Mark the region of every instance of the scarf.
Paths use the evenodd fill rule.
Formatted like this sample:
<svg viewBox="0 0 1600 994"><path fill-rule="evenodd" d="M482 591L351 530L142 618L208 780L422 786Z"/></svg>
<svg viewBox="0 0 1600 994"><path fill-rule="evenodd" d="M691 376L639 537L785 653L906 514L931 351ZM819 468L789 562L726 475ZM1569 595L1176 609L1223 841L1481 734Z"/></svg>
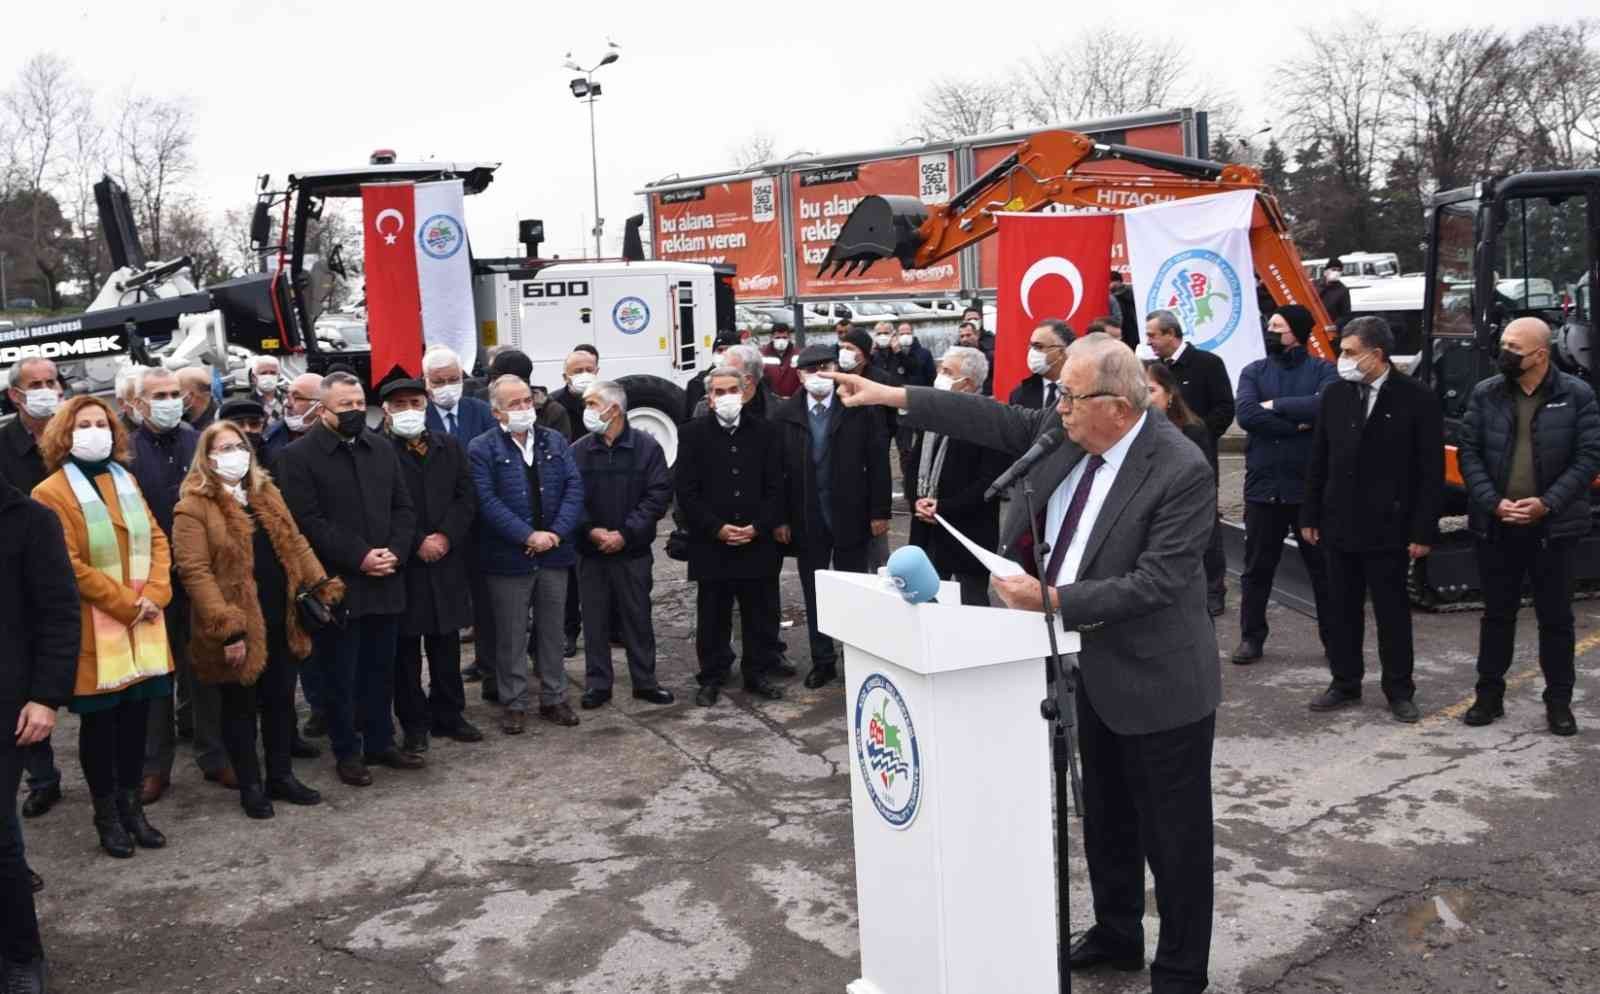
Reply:
<svg viewBox="0 0 1600 994"><path fill-rule="evenodd" d="M917 497L934 499L938 498L938 486L947 450L948 437L927 430L924 434L918 477Z"/></svg>
<svg viewBox="0 0 1600 994"><path fill-rule="evenodd" d="M125 574L119 541L109 511L95 486L79 467L69 463L64 470L84 517L89 544L89 565L140 596L148 580L152 561L152 523L133 476L115 462L108 466L129 538L129 555ZM99 692L115 691L139 681L168 673L168 649L164 624L161 618L129 628L99 608L90 605Z"/></svg>

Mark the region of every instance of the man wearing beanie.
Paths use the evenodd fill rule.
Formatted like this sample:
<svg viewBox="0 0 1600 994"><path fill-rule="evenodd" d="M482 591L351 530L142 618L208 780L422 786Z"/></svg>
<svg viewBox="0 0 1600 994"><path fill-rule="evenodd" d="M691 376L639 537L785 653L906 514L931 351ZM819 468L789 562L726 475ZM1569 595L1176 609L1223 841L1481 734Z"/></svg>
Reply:
<svg viewBox="0 0 1600 994"><path fill-rule="evenodd" d="M1286 535L1294 534L1302 504L1316 418L1323 389L1338 379L1334 365L1310 355L1305 347L1315 321L1310 311L1299 305L1285 305L1268 319L1266 337L1267 357L1248 364L1241 373L1236 396L1236 419L1248 435L1244 511L1246 534L1245 563L1241 578L1241 639L1231 658L1238 665L1259 661L1268 632L1266 606ZM1321 638L1326 650L1328 643L1325 572L1321 550L1309 543L1297 541L1300 556L1312 581Z"/></svg>

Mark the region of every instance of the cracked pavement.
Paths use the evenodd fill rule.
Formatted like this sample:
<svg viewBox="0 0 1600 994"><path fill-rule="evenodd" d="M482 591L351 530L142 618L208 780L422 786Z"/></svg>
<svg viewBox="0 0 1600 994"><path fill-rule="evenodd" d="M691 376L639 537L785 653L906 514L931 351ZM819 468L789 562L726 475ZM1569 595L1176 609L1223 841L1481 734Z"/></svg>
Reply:
<svg viewBox="0 0 1600 994"><path fill-rule="evenodd" d="M49 882L39 907L57 990L89 992L547 992L561 994L841 991L858 973L843 698L837 685L811 692L791 680L786 701L754 703L736 690L711 710L691 705L693 593L679 565L657 556L657 620L663 680L680 702L657 709L623 694L570 730L536 722L522 738L505 738L471 686L469 714L488 734L477 746L435 741L422 773L375 770L376 786L358 791L338 784L328 758L296 764L326 802L309 810L280 805L272 822L246 821L233 794L205 782L184 752L172 792L149 812L171 845L118 862L98 853L76 754L76 720L67 716L56 740L68 796L51 814L24 824L31 863ZM1578 602L1580 736L1560 740L1545 733L1530 611L1524 611L1506 719L1482 730L1459 724L1460 702L1471 694L1477 615L1416 615L1420 724L1393 723L1373 683L1362 707L1316 716L1304 705L1326 682L1311 620L1274 605L1266 660L1250 668L1227 665L1216 749L1217 894L1211 990L1233 994L1324 992L1591 992L1600 987L1600 802L1595 791L1600 717L1587 704L1600 671L1600 601ZM787 643L803 673L807 659L799 586L790 565L783 579ZM1079 994L1147 992L1148 974L1076 977ZM1091 924L1087 881L1076 837L1071 869L1073 930ZM1218 620L1218 652L1232 650L1238 626L1234 613ZM1151 898L1146 926L1150 953L1159 927ZM567 661L575 688L582 677L582 658Z"/></svg>

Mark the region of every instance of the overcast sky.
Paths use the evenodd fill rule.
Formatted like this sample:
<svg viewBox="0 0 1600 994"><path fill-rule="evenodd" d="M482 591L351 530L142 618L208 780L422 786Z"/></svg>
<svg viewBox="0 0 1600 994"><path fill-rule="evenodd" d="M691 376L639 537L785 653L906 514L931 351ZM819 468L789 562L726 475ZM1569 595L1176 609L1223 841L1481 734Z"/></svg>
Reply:
<svg viewBox="0 0 1600 994"><path fill-rule="evenodd" d="M758 130L775 136L780 156L796 150L833 153L895 145L907 137L920 90L941 75L1002 70L1010 59L1069 40L1085 24L1062 6L965 2L882 3L438 2L343 0L308 2L11 0L3 18L0 81L10 83L23 59L44 48L63 53L110 104L125 89L188 97L194 106L199 190L213 211L252 203L254 176L359 165L375 147L395 148L402 159L487 160L504 163L491 189L468 203L468 224L479 256L512 252L518 217L544 218L550 252L579 255L592 210L587 112L567 89L566 52L587 66L599 60L610 37L620 45L621 60L599 72L606 91L597 104L600 190L608 255L619 247L622 220L642 207L633 190L669 174L694 175L727 167L734 148ZM1105 12L1123 27L1184 38L1197 64L1240 98L1250 130L1276 121L1269 101L1272 65L1293 49L1300 29L1345 13L1380 10L1437 28L1489 23L1509 28L1596 12L1592 0L1551 0L1285 4L1281 2L1137 2L1080 6Z"/></svg>

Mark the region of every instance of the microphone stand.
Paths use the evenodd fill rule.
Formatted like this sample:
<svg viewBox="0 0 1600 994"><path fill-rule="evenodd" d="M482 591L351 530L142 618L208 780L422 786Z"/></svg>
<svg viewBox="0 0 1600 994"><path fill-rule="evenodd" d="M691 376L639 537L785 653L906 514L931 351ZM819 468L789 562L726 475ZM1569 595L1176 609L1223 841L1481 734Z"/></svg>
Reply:
<svg viewBox="0 0 1600 994"><path fill-rule="evenodd" d="M1033 543L1034 556L1050 650L1046 663L1047 696L1040 703L1041 717L1051 725L1051 750L1054 779L1053 791L1058 923L1058 975L1061 994L1071 994L1072 982L1069 959L1070 949L1070 913L1069 836L1066 806L1069 787L1073 813L1080 818L1083 806L1081 777L1077 765L1075 745L1076 724L1075 665L1069 668L1058 647L1056 632L1056 612L1050 608L1049 583L1045 573L1052 547L1041 539L1030 473L1025 473L1013 486L1020 484Z"/></svg>

